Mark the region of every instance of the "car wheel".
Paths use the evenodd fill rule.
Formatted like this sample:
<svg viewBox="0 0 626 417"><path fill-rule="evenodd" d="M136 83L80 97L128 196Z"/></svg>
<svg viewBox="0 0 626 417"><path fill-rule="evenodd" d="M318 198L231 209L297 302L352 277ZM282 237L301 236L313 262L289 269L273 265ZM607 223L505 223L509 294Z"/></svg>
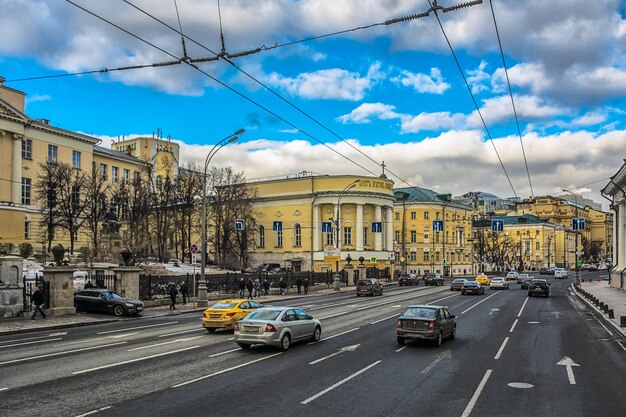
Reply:
<svg viewBox="0 0 626 417"><path fill-rule="evenodd" d="M405 343L405 338L403 337L399 337L398 335L397 340L397 344L400 345L404 345Z"/></svg>
<svg viewBox="0 0 626 417"><path fill-rule="evenodd" d="M529 291L528 296L529 297L533 296L532 295Z"/></svg>
<svg viewBox="0 0 626 417"><path fill-rule="evenodd" d="M451 331L450 339L454 339L456 336L456 324L453 328L452 333Z"/></svg>
<svg viewBox="0 0 626 417"><path fill-rule="evenodd" d="M216 329L217 328L206 328L207 332L210 333L215 333Z"/></svg>
<svg viewBox="0 0 626 417"><path fill-rule="evenodd" d="M113 313L117 316L122 316L124 313L124 307L121 305L116 305L113 310Z"/></svg>
<svg viewBox="0 0 626 417"><path fill-rule="evenodd" d="M318 326L315 327L311 340L313 342L317 342L320 340L321 336L321 328Z"/></svg>
<svg viewBox="0 0 626 417"><path fill-rule="evenodd" d="M289 349L291 340L289 334L285 334L281 339L280 350L285 351L286 351Z"/></svg>
<svg viewBox="0 0 626 417"><path fill-rule="evenodd" d="M241 349L245 350L249 350L251 347L251 345L250 344L238 343L238 345Z"/></svg>
<svg viewBox="0 0 626 417"><path fill-rule="evenodd" d="M78 303L74 303L74 307L77 312L79 311L79 307Z"/></svg>
<svg viewBox="0 0 626 417"><path fill-rule="evenodd" d="M435 340L435 344L437 347L441 347L443 342L443 330L441 330L438 335L437 339Z"/></svg>
<svg viewBox="0 0 626 417"><path fill-rule="evenodd" d="M360 294L357 293L356 296L359 297L360 297Z"/></svg>

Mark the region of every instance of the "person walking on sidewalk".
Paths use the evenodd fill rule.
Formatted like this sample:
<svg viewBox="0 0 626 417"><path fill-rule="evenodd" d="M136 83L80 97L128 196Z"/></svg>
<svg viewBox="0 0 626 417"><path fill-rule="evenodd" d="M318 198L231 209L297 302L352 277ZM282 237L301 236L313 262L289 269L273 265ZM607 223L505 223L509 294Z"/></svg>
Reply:
<svg viewBox="0 0 626 417"><path fill-rule="evenodd" d="M178 293L175 284L171 284L169 292L171 301L170 310L175 309L176 309L175 302L176 304L176 297Z"/></svg>
<svg viewBox="0 0 626 417"><path fill-rule="evenodd" d="M297 293L299 296L301 293L301 292L303 281L301 277L299 277L296 279Z"/></svg>
<svg viewBox="0 0 626 417"><path fill-rule="evenodd" d="M266 277L263 282L264 295L268 296L269 294L270 284Z"/></svg>
<svg viewBox="0 0 626 417"><path fill-rule="evenodd" d="M253 291L254 287L253 283L251 279L249 279L246 285L247 291L248 291L248 295L247 299L253 299Z"/></svg>
<svg viewBox="0 0 626 417"><path fill-rule="evenodd" d="M254 282L254 296L257 297L261 296L261 283L259 279L260 278L256 278Z"/></svg>
<svg viewBox="0 0 626 417"><path fill-rule="evenodd" d="M239 286L239 297L244 299L246 287L246 284L243 277L240 279Z"/></svg>
<svg viewBox="0 0 626 417"><path fill-rule="evenodd" d="M308 278L305 278L303 282L304 292L305 295L308 294L309 288L309 282Z"/></svg>
<svg viewBox="0 0 626 417"><path fill-rule="evenodd" d="M188 293L188 288L187 283L183 281L181 285L180 286L180 290L182 298L182 304L185 305L186 305Z"/></svg>
<svg viewBox="0 0 626 417"><path fill-rule="evenodd" d="M280 295L285 295L285 290L287 287L286 282L283 280L285 279L281 277L279 283Z"/></svg>
<svg viewBox="0 0 626 417"><path fill-rule="evenodd" d="M31 300L33 304L34 308L34 311L32 316L31 317L32 320L34 320L36 316L37 312L39 312L44 320L46 317L45 313L43 311L42 307L44 303L43 293L42 292L39 287L35 287L35 289L32 295L31 296Z"/></svg>

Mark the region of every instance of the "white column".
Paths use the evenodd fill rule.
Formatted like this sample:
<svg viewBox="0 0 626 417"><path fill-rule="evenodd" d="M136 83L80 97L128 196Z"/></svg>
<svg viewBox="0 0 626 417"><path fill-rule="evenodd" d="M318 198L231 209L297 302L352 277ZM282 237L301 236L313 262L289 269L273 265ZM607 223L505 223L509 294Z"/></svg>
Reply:
<svg viewBox="0 0 626 417"><path fill-rule="evenodd" d="M375 250L377 251L381 251L382 249L382 237L383 239L382 233L374 233L375 245ZM375 222L382 222L382 208L380 205L376 205L375 208Z"/></svg>
<svg viewBox="0 0 626 417"><path fill-rule="evenodd" d="M312 231L311 231L313 239L312 246L312 251L316 252L321 250L320 245L320 208L319 204L314 204L313 207Z"/></svg>
<svg viewBox="0 0 626 417"><path fill-rule="evenodd" d="M13 134L13 141L12 164L12 201L17 204L21 204L21 197L22 175L22 158L21 154L22 142L22 135ZM33 185L35 180L33 177ZM32 194L32 188L31 190L31 196Z"/></svg>
<svg viewBox="0 0 626 417"><path fill-rule="evenodd" d="M335 233L334 239L336 239L336 246L340 251L342 246L341 244L342 232L342 228L341 224L343 221L341 214L341 209L340 205L335 204L335 210L334 214L336 222L338 219L337 226L336 224L337 229Z"/></svg>
<svg viewBox="0 0 626 417"><path fill-rule="evenodd" d="M385 243L385 250L389 251L393 251L393 207L386 207L386 217L385 234L386 238Z"/></svg>
<svg viewBox="0 0 626 417"><path fill-rule="evenodd" d="M625 198L619 203L618 208L618 241L619 253L616 254L617 260L617 264L619 269L623 269L626 265L625 259L626 249L626 232L625 228L626 222L626 195Z"/></svg>
<svg viewBox="0 0 626 417"><path fill-rule="evenodd" d="M363 251L363 240L364 242L363 235L363 204L356 204L356 251Z"/></svg>

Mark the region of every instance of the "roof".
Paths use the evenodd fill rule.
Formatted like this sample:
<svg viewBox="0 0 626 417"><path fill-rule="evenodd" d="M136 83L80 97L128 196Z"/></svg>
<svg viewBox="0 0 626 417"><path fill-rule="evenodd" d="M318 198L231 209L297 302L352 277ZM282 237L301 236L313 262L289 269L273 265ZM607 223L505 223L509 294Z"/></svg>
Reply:
<svg viewBox="0 0 626 417"><path fill-rule="evenodd" d="M520 216L493 216L485 218L480 219L474 222L473 227L490 227L493 220L502 221L504 226L519 225L554 225L546 220L541 219L536 216L529 214L525 214Z"/></svg>
<svg viewBox="0 0 626 417"><path fill-rule="evenodd" d="M120 151L113 150L100 146L95 145L93 149L94 153L103 155L108 156L114 158L120 159L135 163L146 164L146 162L138 158L132 156Z"/></svg>
<svg viewBox="0 0 626 417"><path fill-rule="evenodd" d="M406 187L404 188L394 188L394 196L396 201L417 202L423 202L427 203L429 202L470 209L472 208L451 199L451 194L441 194L429 189L418 187ZM402 194L406 194L407 198L401 198Z"/></svg>

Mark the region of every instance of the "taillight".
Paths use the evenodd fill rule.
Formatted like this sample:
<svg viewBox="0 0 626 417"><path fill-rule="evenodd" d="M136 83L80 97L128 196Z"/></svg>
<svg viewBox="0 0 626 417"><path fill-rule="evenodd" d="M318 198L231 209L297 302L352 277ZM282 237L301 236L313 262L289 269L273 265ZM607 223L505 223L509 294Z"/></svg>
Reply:
<svg viewBox="0 0 626 417"><path fill-rule="evenodd" d="M401 328L402 327L401 325L401 321L402 320L398 319L396 325L397 328Z"/></svg>
<svg viewBox="0 0 626 417"><path fill-rule="evenodd" d="M267 323L265 328L265 332L276 332L276 328L271 324Z"/></svg>
<svg viewBox="0 0 626 417"><path fill-rule="evenodd" d="M434 330L435 326L435 322L433 321L429 321L428 328L430 330Z"/></svg>
<svg viewBox="0 0 626 417"><path fill-rule="evenodd" d="M239 327L237 321L234 325L234 329L235 331L239 331Z"/></svg>
<svg viewBox="0 0 626 417"><path fill-rule="evenodd" d="M236 313L232 312L231 313L227 313L225 316L226 318L230 318L236 315Z"/></svg>
<svg viewBox="0 0 626 417"><path fill-rule="evenodd" d="M204 312L203 315L204 318L208 318L208 313Z"/></svg>

